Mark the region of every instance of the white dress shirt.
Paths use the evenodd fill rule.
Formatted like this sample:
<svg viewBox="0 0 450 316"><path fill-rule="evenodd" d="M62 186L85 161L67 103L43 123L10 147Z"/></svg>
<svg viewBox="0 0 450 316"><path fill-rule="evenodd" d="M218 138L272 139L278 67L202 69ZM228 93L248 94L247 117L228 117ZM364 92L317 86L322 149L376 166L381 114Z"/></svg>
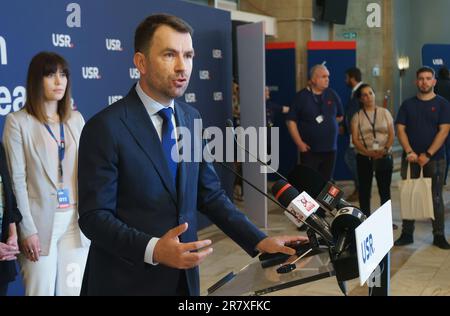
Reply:
<svg viewBox="0 0 450 316"><path fill-rule="evenodd" d="M163 118L159 116L158 112L162 109L166 107L154 100L145 93L138 82L135 89L145 108L150 117L153 124L159 137L160 141L162 141L162 132ZM153 261L153 256L154 248L159 239L158 237L153 237L149 242L146 248L144 259L144 262L153 265L159 264ZM170 105L167 107L171 107L173 111L171 120L174 127L176 126L175 116L173 115L174 111L174 101L172 100ZM175 127L175 129L176 140L178 137L177 131Z"/></svg>

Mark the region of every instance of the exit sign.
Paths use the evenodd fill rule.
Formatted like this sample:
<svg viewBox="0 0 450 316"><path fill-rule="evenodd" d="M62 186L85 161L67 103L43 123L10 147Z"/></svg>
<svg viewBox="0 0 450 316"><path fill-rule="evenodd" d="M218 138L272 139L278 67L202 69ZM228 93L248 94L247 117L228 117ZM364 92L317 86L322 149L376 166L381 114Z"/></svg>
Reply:
<svg viewBox="0 0 450 316"><path fill-rule="evenodd" d="M358 38L357 37L357 33L355 32L347 32L343 33L344 40L345 39L350 40Z"/></svg>

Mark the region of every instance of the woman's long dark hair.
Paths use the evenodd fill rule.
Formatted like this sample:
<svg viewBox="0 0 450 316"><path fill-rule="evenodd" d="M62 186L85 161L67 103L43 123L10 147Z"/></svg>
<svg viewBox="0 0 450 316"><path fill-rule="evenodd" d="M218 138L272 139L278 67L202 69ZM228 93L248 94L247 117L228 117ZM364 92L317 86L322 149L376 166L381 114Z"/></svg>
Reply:
<svg viewBox="0 0 450 316"><path fill-rule="evenodd" d="M364 106L362 102L361 103L362 90L366 88L371 88L374 93L375 93L375 91L371 85L366 83L364 83L360 85L360 87L356 90L354 95L357 99L359 103L360 109L363 109Z"/></svg>
<svg viewBox="0 0 450 316"><path fill-rule="evenodd" d="M57 111L61 122L66 122L70 117L72 111L71 102L71 84L68 64L62 56L52 52L40 52L32 58L28 69L27 82L27 94L25 106L25 110L30 114L43 123L47 123L48 121L44 106L44 91L43 80L46 75L57 73L60 68L67 78L67 84L64 96L58 103Z"/></svg>

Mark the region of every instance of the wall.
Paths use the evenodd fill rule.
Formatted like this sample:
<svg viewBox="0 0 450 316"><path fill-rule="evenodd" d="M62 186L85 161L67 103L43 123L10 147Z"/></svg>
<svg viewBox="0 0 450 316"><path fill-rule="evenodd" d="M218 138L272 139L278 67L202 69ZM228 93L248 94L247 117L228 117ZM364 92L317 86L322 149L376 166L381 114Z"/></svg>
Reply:
<svg viewBox="0 0 450 316"><path fill-rule="evenodd" d="M376 92L377 100L377 104L382 105L384 96L390 89L393 100L395 100L395 90L392 76L393 68L393 44L392 21L391 15L392 9L392 0L349 0L348 7L347 21L346 25L335 25L335 40L350 40L352 39L357 41L357 66L361 69L363 76L363 80L373 86ZM381 27L370 27L367 22L367 17L371 14L367 10L368 5L373 3L379 4L381 9ZM378 67L380 71L379 76L373 74L374 67ZM390 101L389 108L393 109L395 103Z"/></svg>
<svg viewBox="0 0 450 316"><path fill-rule="evenodd" d="M394 15L393 15L395 30L395 55L405 54L409 56L410 60L410 69L406 73L403 88L405 98L415 95L417 90L414 84L416 69L420 67L422 63L421 51L424 44L450 44L450 38L448 34L450 27L450 21L447 14L450 10L450 1L446 0L434 0L429 2L425 2L418 0L395 0Z"/></svg>
<svg viewBox="0 0 450 316"><path fill-rule="evenodd" d="M278 34L277 38L267 38L268 42L296 42L296 57L297 65L296 70L297 90L305 86L307 74L307 65L306 54L307 50L306 43L312 38L313 26L313 11L312 0L285 0L281 1L265 0L240 0L240 10L276 17L277 21Z"/></svg>

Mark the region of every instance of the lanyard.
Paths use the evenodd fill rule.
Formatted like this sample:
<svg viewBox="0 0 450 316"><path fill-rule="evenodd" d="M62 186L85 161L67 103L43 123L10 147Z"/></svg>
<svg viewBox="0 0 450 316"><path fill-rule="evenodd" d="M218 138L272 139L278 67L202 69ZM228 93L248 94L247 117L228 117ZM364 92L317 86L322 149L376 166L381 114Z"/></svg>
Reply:
<svg viewBox="0 0 450 316"><path fill-rule="evenodd" d="M364 108L363 111L372 128L373 135L375 140L376 140L376 133L375 128L377 113L377 109L375 109L374 117L374 121L372 122L371 122L369 117L366 111L365 110Z"/></svg>
<svg viewBox="0 0 450 316"><path fill-rule="evenodd" d="M55 141L57 143L58 149L58 157L59 165L58 163L59 177L59 182L63 184L63 173L62 162L64 158L65 154L65 149L64 130L63 123L60 123L60 141L59 143L48 124L44 124L44 125L51 136Z"/></svg>
<svg viewBox="0 0 450 316"><path fill-rule="evenodd" d="M325 91L321 94L320 95L316 95L312 89L308 86L307 89L310 92L314 102L318 107L319 108L320 116L322 116L324 115L323 111L324 99L324 95Z"/></svg>

